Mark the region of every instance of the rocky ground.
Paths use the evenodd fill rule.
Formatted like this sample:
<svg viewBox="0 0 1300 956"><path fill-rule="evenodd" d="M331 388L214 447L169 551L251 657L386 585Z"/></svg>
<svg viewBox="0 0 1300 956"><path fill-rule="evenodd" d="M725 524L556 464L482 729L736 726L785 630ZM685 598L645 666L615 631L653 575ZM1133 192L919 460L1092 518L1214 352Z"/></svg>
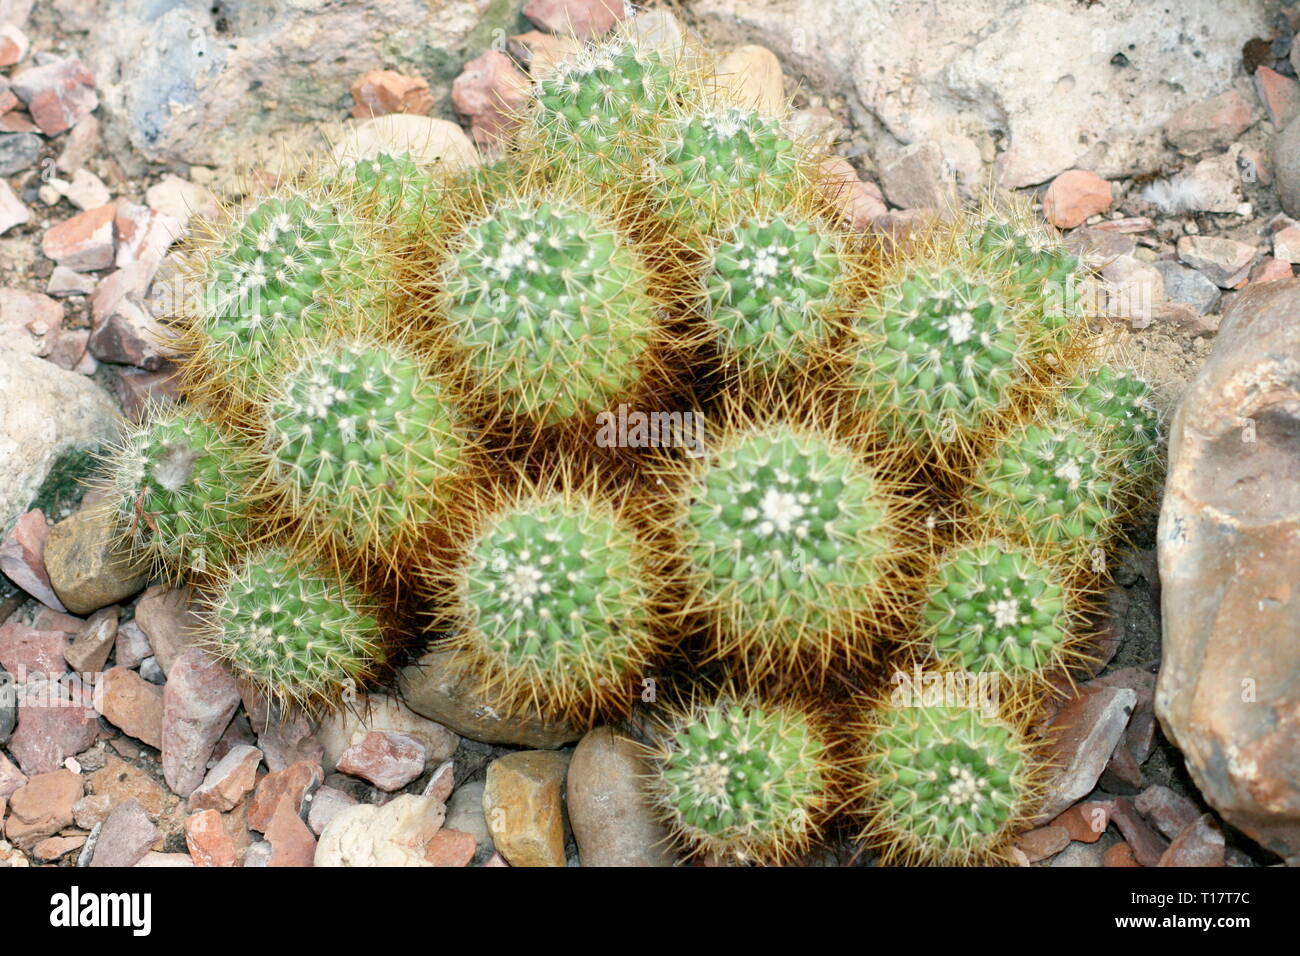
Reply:
<svg viewBox="0 0 1300 956"><path fill-rule="evenodd" d="M624 15L592 0L450 0L431 13L417 0L348 0L308 14L266 15L272 3L123 3L106 19L93 0L0 0L0 572L0 666L34 704L0 693L0 865L118 866L671 864L638 790L636 748L605 727L583 735L567 727L504 719L448 679L443 654L429 653L393 689L321 723L283 715L188 644L189 592L139 578L117 560L79 487L94 446L170 385L166 319L183 238L249 185L268 184L309 145L342 150L403 142L463 164L489 153L534 73L572 47L564 28L596 36ZM1187 2L1152 34L1159 4L977 0L949 13L908 14L876 0L700 0L681 11L691 31L725 53L740 94L758 105L794 104L793 126L836 144L825 178L857 228L895 233L995 184L1023 191L1101 273L1097 318L1120 332L1119 352L1158 384L1164 407L1174 409L1213 349L1224 376L1277 358L1239 333L1226 356L1216 346L1221 321L1284 338L1298 294L1289 281L1300 253L1300 149L1273 149L1300 109L1300 9L1282 2ZM1015 859L1028 866L1267 865L1299 853L1295 724L1224 731L1206 745L1180 694L1200 679L1187 654L1161 683L1161 579L1184 595L1213 591L1184 554L1156 552L1155 502L1117 576L1096 674L1060 700L1058 772L1039 826L1016 841ZM1293 408L1280 424L1261 414L1262 447L1279 488L1297 471ZM1294 660L1294 621L1266 626L1260 680ZM1215 504L1191 464L1175 472L1181 520ZM637 29L665 44L681 42L677 23L659 7L638 14ZM1203 423L1236 409L1202 388L1189 415ZM808 863L869 862L850 841ZM1269 601L1283 580L1239 562L1227 574L1257 574ZM1284 492L1272 520L1288 520L1296 505ZM1274 697L1295 702L1295 686L1273 684ZM1214 621L1218 606L1202 596L1197 613Z"/></svg>

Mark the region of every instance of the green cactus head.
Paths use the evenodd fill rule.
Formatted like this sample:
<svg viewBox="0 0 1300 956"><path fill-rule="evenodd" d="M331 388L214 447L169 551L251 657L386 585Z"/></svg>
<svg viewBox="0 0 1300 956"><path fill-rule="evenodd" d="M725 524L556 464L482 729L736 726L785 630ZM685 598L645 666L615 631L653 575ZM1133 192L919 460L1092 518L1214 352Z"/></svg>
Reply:
<svg viewBox="0 0 1300 956"><path fill-rule="evenodd" d="M648 292L648 275L636 251L618 229L593 212L567 199L516 199L499 202L485 217L471 224L454 241L452 255L444 269L445 309L453 343L473 374L475 386L494 398L509 413L546 425L607 408L641 381L656 334L657 305Z"/></svg>
<svg viewBox="0 0 1300 956"><path fill-rule="evenodd" d="M689 848L758 863L779 862L807 847L816 836L826 808L831 781L827 742L808 717L795 707L722 699L678 715L664 730L658 749L652 753L652 789L665 820Z"/></svg>
<svg viewBox="0 0 1300 956"><path fill-rule="evenodd" d="M213 653L225 660L237 675L246 678L273 699L312 710L332 707L355 698L357 692L389 669L392 663L379 617L354 585L332 572L303 565L292 552L278 547L253 553L229 569L204 616L202 640Z"/></svg>
<svg viewBox="0 0 1300 956"><path fill-rule="evenodd" d="M592 184L616 184L640 176L644 164L659 145L662 127L677 108L676 102L691 92L678 64L662 51L643 48L630 39L618 39L583 50L563 61L538 81L531 122L546 152L556 154L559 161L577 168Z"/></svg>
<svg viewBox="0 0 1300 956"><path fill-rule="evenodd" d="M1100 367L1076 376L1065 388L1060 400L1060 410L1063 416L1084 426L1097 436L1115 464L1111 476L1117 485L1131 486L1151 477L1159 465L1159 420L1150 386L1133 372Z"/></svg>
<svg viewBox="0 0 1300 956"><path fill-rule="evenodd" d="M870 824L861 836L882 849L886 862L967 865L985 863L1000 858L1035 800L1031 757L1025 740L1015 727L977 708L932 706L889 706L872 713L865 738L860 784L865 793Z"/></svg>
<svg viewBox="0 0 1300 956"><path fill-rule="evenodd" d="M992 672L1014 678L1041 675L1060 661L1073 632L1067 609L1068 593L1057 568L1022 548L996 540L957 547L946 556L933 575L922 614L922 640L942 662L969 672Z"/></svg>
<svg viewBox="0 0 1300 956"><path fill-rule="evenodd" d="M668 132L660 157L650 168L651 181L665 215L684 228L707 231L755 215L769 215L796 203L804 181L798 149L777 122L753 110L725 106L696 110L680 118Z"/></svg>
<svg viewBox="0 0 1300 956"><path fill-rule="evenodd" d="M1010 404L1011 390L1019 378L1021 358L1016 328L1005 301L989 283L958 268L922 263L910 267L904 277L886 285L866 306L860 318L859 337L852 350L848 384L859 407L870 411L886 434L896 443L933 447L948 443L964 444L991 427Z"/></svg>
<svg viewBox="0 0 1300 956"><path fill-rule="evenodd" d="M129 429L104 462L107 479L107 502L116 515L116 524L133 550L151 562L156 569L170 577L215 573L226 561L232 545L250 534L253 490L261 465L249 447L215 424L205 421L194 408L153 406L140 426Z"/></svg>
<svg viewBox="0 0 1300 956"><path fill-rule="evenodd" d="M441 199L437 183L432 176L406 153L396 156L380 152L375 158L360 160L341 171L337 178L340 186L359 210L370 219L391 226L408 229L437 214Z"/></svg>
<svg viewBox="0 0 1300 956"><path fill-rule="evenodd" d="M991 517L1002 530L1074 563L1082 566L1100 545L1114 524L1112 466L1093 436L1072 423L1058 422L1032 424L1016 430L979 465L974 480L974 502L981 521Z"/></svg>
<svg viewBox="0 0 1300 956"><path fill-rule="evenodd" d="M588 717L605 705L625 708L632 700L629 681L640 676L659 641L652 629L655 612L654 572L648 551L629 521L588 493L567 489L518 499L487 518L464 550L450 602L459 614L459 642L479 661L477 668L498 700L551 715Z"/></svg>
<svg viewBox="0 0 1300 956"><path fill-rule="evenodd" d="M371 307L386 286L386 269L373 240L352 214L338 205L301 194L263 199L234 223L226 236L218 241L207 262L202 307L191 334L196 355L188 370L199 373L199 382L247 398L257 398L284 360L304 341L322 339L330 328L357 323L357 314Z"/></svg>
<svg viewBox="0 0 1300 956"><path fill-rule="evenodd" d="M825 343L833 328L831 323L840 300L847 267L835 236L817 223L782 215L750 220L726 230L713 248L706 283L712 324L717 330L724 358L742 369L775 373L803 364L814 347Z"/></svg>
<svg viewBox="0 0 1300 956"><path fill-rule="evenodd" d="M470 455L470 442L456 407L449 402L441 386L402 348L361 339L339 339L305 353L293 370L283 376L263 407L271 476L287 491L296 511L318 522L342 542L363 547L385 547L406 532L437 517L447 489Z"/></svg>
<svg viewBox="0 0 1300 956"><path fill-rule="evenodd" d="M826 664L844 630L877 607L886 586L886 557L895 543L893 506L874 474L851 449L818 430L780 423L762 427L742 428L722 440L687 482L682 537L695 602L714 624L720 654L738 657L743 664L763 672L809 650Z"/></svg>

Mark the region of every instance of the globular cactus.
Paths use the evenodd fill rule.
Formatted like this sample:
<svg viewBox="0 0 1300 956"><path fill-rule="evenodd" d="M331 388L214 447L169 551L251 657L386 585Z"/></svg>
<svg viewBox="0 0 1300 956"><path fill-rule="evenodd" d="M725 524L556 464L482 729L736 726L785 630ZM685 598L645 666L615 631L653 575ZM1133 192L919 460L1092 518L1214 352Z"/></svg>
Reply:
<svg viewBox="0 0 1300 956"><path fill-rule="evenodd" d="M449 401L442 386L401 346L364 339L339 339L303 352L296 367L283 376L262 405L270 475L277 487L285 491L296 513L319 525L342 544L388 552L420 525L437 519L442 504L449 499L448 488L471 456L471 442L458 409Z"/></svg>
<svg viewBox="0 0 1300 956"><path fill-rule="evenodd" d="M779 215L768 218L754 218L725 230L711 253L706 279L711 327L715 328L724 360L744 371L778 373L804 364L815 347L824 346L835 328L848 269L837 235L817 223Z"/></svg>
<svg viewBox="0 0 1300 956"><path fill-rule="evenodd" d="M652 188L662 205L662 212L683 230L711 230L756 214L771 215L796 202L806 189L798 148L777 122L755 111L732 106L700 107L673 122L659 158L649 167Z"/></svg>
<svg viewBox="0 0 1300 956"><path fill-rule="evenodd" d="M279 546L251 553L230 569L212 596L200 630L202 643L226 662L236 674L251 681L271 699L310 710L328 709L352 702L361 689L389 671L395 663L380 616L357 587L334 572L304 564L292 552Z"/></svg>
<svg viewBox="0 0 1300 956"><path fill-rule="evenodd" d="M1087 275L1079 258L1068 251L1048 226L1033 219L1024 209L999 208L971 219L965 240L983 270L1002 276L1011 294L1027 306L1022 332L1031 342L1043 347L1065 345L1081 333L1084 306L1087 300Z"/></svg>
<svg viewBox="0 0 1300 956"><path fill-rule="evenodd" d="M659 610L655 584L660 570L654 547L636 528L630 516L595 492L564 476L541 488L524 483L475 523L448 574L433 568L434 605L452 609L451 645L464 650L469 669L501 710L588 719L599 712L626 712L636 698L647 667L664 641L655 628Z"/></svg>
<svg viewBox="0 0 1300 956"><path fill-rule="evenodd" d="M869 410L893 442L942 452L945 445L965 448L990 429L1011 405L1012 391L1022 372L1023 358L1012 312L996 287L978 274L970 274L955 266L921 263L909 266L903 275L885 286L862 310L847 381L858 407Z"/></svg>
<svg viewBox="0 0 1300 956"><path fill-rule="evenodd" d="M453 251L443 270L446 316L453 346L472 372L471 389L488 395L504 411L544 426L604 409L635 388L649 372L652 346L657 338L657 304L648 291L648 274L640 256L620 230L599 213L568 199L522 198L502 201L453 239Z"/></svg>
<svg viewBox="0 0 1300 956"><path fill-rule="evenodd" d="M334 202L298 193L263 199L235 221L209 251L205 267L205 295L184 344L194 359L185 365L191 389L246 401L258 397L287 355L292 355L303 340L319 340L332 328L357 325L357 315L373 305L385 288L387 272L374 239L353 213Z"/></svg>
<svg viewBox="0 0 1300 956"><path fill-rule="evenodd" d="M992 519L1003 532L1022 539L1079 567L1087 563L1098 549L1103 549L1117 517L1113 499L1113 467L1094 436L1072 423L1061 421L1018 427L979 465L972 484L977 522Z"/></svg>
<svg viewBox="0 0 1300 956"><path fill-rule="evenodd" d="M229 556L232 546L249 536L252 527L253 489L261 464L249 446L189 408L153 406L141 425L128 429L104 460L106 503L115 513L115 522L130 550L148 560L155 570L173 579L184 575L201 576L218 571Z"/></svg>
<svg viewBox="0 0 1300 956"><path fill-rule="evenodd" d="M1140 487L1156 474L1159 463L1160 426L1151 387L1133 372L1102 366L1078 375L1065 386L1060 398L1060 411L1063 416L1081 424L1096 435L1114 463L1111 476L1118 487L1130 490Z"/></svg>
<svg viewBox="0 0 1300 956"><path fill-rule="evenodd" d="M369 220L389 224L400 229L410 229L436 214L440 206L441 196L438 184L432 175L405 153L395 156L382 152L372 158L360 160L338 172L337 179L346 196Z"/></svg>
<svg viewBox="0 0 1300 956"><path fill-rule="evenodd" d="M854 449L818 429L781 421L766 425L737 427L691 470L682 490L680 536L690 595L685 611L703 611L714 637L714 651L757 675L805 657L804 665L816 673L829 664L864 619L888 611L891 551L902 550L895 499Z"/></svg>
<svg viewBox="0 0 1300 956"><path fill-rule="evenodd" d="M662 128L678 107L678 100L692 94L678 57L661 50L644 47L631 39L620 38L582 50L566 58L539 79L529 125L543 149L554 154L559 163L577 168L593 184L617 184L640 176L644 164L658 146Z"/></svg>
<svg viewBox="0 0 1300 956"><path fill-rule="evenodd" d="M782 861L807 848L817 836L830 803L833 774L831 754L824 734L809 715L796 705L769 704L725 697L692 707L668 719L649 755L653 769L649 783L662 817L688 850L713 854L743 862L771 863Z"/></svg>
<svg viewBox="0 0 1300 956"><path fill-rule="evenodd" d="M1027 549L997 539L958 546L945 555L931 579L921 617L920 642L944 664L970 672L989 672L1012 678L1042 678L1065 660L1076 632L1071 593L1058 566Z"/></svg>
<svg viewBox="0 0 1300 956"><path fill-rule="evenodd" d="M867 820L862 839L879 850L886 864L976 865L1009 861L1006 848L1038 801L1038 765L1023 732L1015 723L975 706L908 706L891 703L874 708L859 731L860 758L854 783Z"/></svg>

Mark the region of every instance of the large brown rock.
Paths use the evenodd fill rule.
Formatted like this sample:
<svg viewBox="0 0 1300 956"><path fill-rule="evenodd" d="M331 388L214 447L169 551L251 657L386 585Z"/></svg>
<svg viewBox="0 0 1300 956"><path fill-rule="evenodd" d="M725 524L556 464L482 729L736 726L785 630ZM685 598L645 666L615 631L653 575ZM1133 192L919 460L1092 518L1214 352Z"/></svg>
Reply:
<svg viewBox="0 0 1300 956"><path fill-rule="evenodd" d="M565 847L568 825L564 803L564 784L569 762L569 754L555 751L518 751L499 758L488 766L484 794L484 810L489 830L496 848L512 866L533 867L562 867L566 865Z"/></svg>
<svg viewBox="0 0 1300 956"><path fill-rule="evenodd" d="M569 815L582 866L672 866L675 860L668 831L657 815L642 781L649 771L640 746L607 727L599 727L587 734L575 749L568 771L566 790Z"/></svg>
<svg viewBox="0 0 1300 956"><path fill-rule="evenodd" d="M45 549L46 568L54 591L68 610L74 614L87 614L127 598L141 590L148 579L148 568L130 557L123 549L110 512L105 508L91 507L79 511L50 528Z"/></svg>
<svg viewBox="0 0 1300 956"><path fill-rule="evenodd" d="M1164 657L1156 693L1156 710L1168 737L1183 751L1189 771L1206 799L1230 822L1292 863L1300 863L1300 564L1300 279L1252 285L1238 297L1223 321L1213 352L1186 394L1171 426L1169 475L1160 518L1158 552L1162 591Z"/></svg>

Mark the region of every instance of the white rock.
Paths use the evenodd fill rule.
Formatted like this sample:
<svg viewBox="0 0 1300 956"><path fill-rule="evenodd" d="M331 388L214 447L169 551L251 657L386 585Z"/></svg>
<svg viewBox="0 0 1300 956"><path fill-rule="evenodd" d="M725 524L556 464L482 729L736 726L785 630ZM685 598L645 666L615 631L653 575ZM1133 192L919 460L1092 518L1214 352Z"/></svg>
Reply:
<svg viewBox="0 0 1300 956"><path fill-rule="evenodd" d="M788 69L845 94L861 119L874 118L885 127L874 145L934 141L968 185L983 185L984 165L1000 147L990 130L1006 130L1007 147L998 164L1002 185L1010 188L1042 183L1070 167L1089 169L1112 180L1155 165L1164 152L1162 126L1176 110L1220 94L1233 83L1245 41L1272 33L1262 4L1239 4L1225 17L1222 0L1184 0L1155 17L1148 0L1108 0L1103 4L1058 3L1053 0L969 0L963 3L902 3L897 0L695 0L690 11L705 27L718 26L771 48ZM1188 55L1188 38L1195 38L1197 57Z"/></svg>
<svg viewBox="0 0 1300 956"><path fill-rule="evenodd" d="M49 183L79 209L84 210L98 208L109 204L112 199L110 189L96 176L87 169L77 169L70 182L58 179L51 179Z"/></svg>
<svg viewBox="0 0 1300 956"><path fill-rule="evenodd" d="M430 166L445 163L453 170L478 165L479 157L476 149L459 125L441 119L403 114L392 114L348 124L346 131L332 151L331 160L338 165L374 158L381 152L393 154L409 153L416 162Z"/></svg>
<svg viewBox="0 0 1300 956"><path fill-rule="evenodd" d="M14 192L6 180L0 179L0 234L4 233L15 226L26 223L31 217L30 211Z"/></svg>
<svg viewBox="0 0 1300 956"><path fill-rule="evenodd" d="M342 810L327 824L318 841L315 858L316 867L345 867L432 866L424 857L425 848L432 837L442 826L445 816L445 807L439 800L405 794L380 807L369 804L359 804Z"/></svg>
<svg viewBox="0 0 1300 956"><path fill-rule="evenodd" d="M173 174L169 174L146 191L145 202L150 208L173 218L181 223L188 223L193 216L215 219L219 212L219 202L210 190Z"/></svg>

